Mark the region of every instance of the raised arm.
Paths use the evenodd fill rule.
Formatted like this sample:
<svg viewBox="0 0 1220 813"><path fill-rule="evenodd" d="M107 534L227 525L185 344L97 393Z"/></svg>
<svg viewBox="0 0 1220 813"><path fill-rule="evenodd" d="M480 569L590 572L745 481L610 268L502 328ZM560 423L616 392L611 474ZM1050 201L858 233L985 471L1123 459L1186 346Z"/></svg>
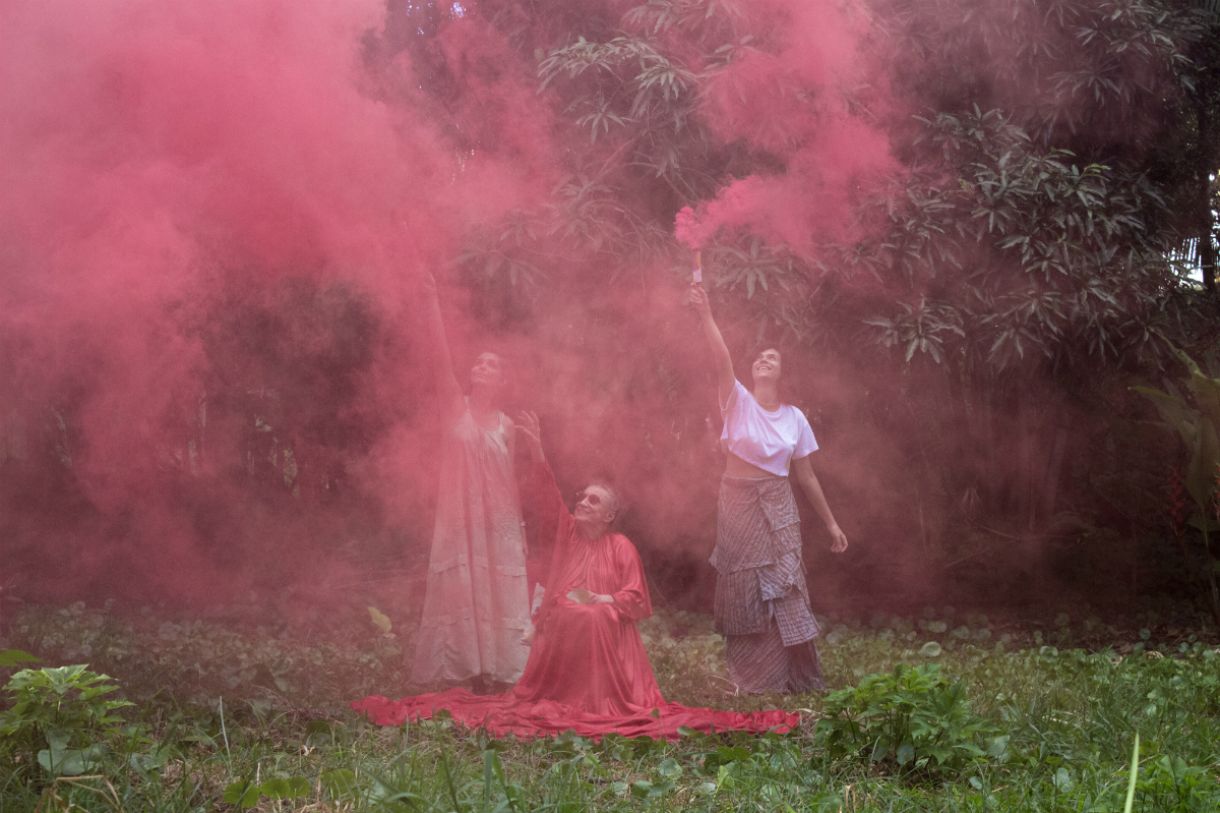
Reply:
<svg viewBox="0 0 1220 813"><path fill-rule="evenodd" d="M791 473L800 485L806 496L824 523L832 538L831 551L837 553L845 551L848 545L847 538L836 522L810 460L810 455L792 460Z"/></svg>
<svg viewBox="0 0 1220 813"><path fill-rule="evenodd" d="M718 393L722 410L733 390L736 382L730 353L712 314L708 294L701 284L692 283L688 295L688 302L699 316L704 335L712 354L716 372Z"/></svg>
<svg viewBox="0 0 1220 813"><path fill-rule="evenodd" d="M423 286L425 319L434 354L434 371L436 386L442 409L445 415L455 415L462 410L462 391L454 370L440 306L436 279L429 273L425 276Z"/></svg>
<svg viewBox="0 0 1220 813"><path fill-rule="evenodd" d="M523 411L517 415L515 421L516 433L528 450L534 469L531 492L535 495L540 511L548 520L548 524L553 522L556 526L556 540L561 542L560 537L565 537L572 519L545 456L541 440L540 422L536 413L528 411Z"/></svg>

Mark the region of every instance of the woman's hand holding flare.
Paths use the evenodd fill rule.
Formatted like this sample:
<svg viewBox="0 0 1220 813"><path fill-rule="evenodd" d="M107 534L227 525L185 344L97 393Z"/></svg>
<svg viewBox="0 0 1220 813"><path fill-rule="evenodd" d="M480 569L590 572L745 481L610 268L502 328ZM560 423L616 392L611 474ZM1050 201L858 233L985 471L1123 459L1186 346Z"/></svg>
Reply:
<svg viewBox="0 0 1220 813"><path fill-rule="evenodd" d="M702 285L692 282L688 290L686 301L688 305L692 307L699 316L705 318L711 316L710 300L706 291Z"/></svg>

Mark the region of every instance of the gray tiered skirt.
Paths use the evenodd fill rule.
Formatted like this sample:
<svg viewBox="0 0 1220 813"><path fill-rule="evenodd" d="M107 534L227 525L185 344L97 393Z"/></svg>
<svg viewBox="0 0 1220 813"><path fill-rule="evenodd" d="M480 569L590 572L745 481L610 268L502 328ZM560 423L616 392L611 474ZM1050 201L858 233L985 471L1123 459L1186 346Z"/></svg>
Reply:
<svg viewBox="0 0 1220 813"><path fill-rule="evenodd" d="M742 692L802 692L824 688L815 641L820 629L811 610L802 559L799 515L788 478L779 476L755 479L724 476L719 495L716 546L710 560L717 573L714 613L717 631L725 636L729 676Z"/></svg>

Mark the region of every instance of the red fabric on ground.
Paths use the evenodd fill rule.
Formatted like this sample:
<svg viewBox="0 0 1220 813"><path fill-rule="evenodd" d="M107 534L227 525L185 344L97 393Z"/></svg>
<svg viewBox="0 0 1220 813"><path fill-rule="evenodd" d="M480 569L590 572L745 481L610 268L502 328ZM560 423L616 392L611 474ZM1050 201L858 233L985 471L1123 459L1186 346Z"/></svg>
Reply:
<svg viewBox="0 0 1220 813"><path fill-rule="evenodd" d="M494 736L514 735L523 738L554 735L567 731L596 738L606 734L676 738L681 727L702 731L787 732L799 724L799 714L780 711L738 712L686 707L663 700L635 622L652 614L650 600L638 552L627 538L614 532L590 541L579 535L547 468L537 473L556 524L555 546L543 604L537 617L537 632L523 676L511 690L498 696L477 696L463 689L406 697L395 701L377 695L351 704L376 724L394 726L447 710L461 726L484 729ZM615 598L613 604L577 604L566 595L580 587Z"/></svg>
<svg viewBox="0 0 1220 813"><path fill-rule="evenodd" d="M530 701L517 698L513 690L498 696L477 696L464 689L452 689L444 692L408 697L395 701L382 697L368 697L352 706L378 725L398 726L407 721L433 717L440 710L448 711L456 722L467 728L482 728L495 737L514 736L524 739L553 736L569 731L596 740L608 734L659 739L676 739L681 727L706 732L743 731L755 733L775 732L786 733L799 725L799 714L776 710L756 712L736 712L684 706L667 702L627 715L600 715L581 711L557 702L544 700Z"/></svg>

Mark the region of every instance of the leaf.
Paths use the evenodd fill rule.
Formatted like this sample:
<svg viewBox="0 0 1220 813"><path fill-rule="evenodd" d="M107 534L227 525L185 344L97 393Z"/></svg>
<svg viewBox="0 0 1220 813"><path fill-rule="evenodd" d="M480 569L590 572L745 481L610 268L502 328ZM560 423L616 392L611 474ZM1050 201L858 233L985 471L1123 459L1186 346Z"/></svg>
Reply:
<svg viewBox="0 0 1220 813"><path fill-rule="evenodd" d="M53 776L77 776L94 771L99 766L107 751L106 747L99 743L83 749L57 749L53 743L52 748L40 750L37 755L40 766Z"/></svg>
<svg viewBox="0 0 1220 813"><path fill-rule="evenodd" d="M297 776L290 777L275 777L264 781L261 786L262 795L270 799L286 799L301 798L309 795L311 788L309 781L303 777Z"/></svg>
<svg viewBox="0 0 1220 813"><path fill-rule="evenodd" d="M1201 511L1208 512L1212 507L1216 473L1220 463L1220 436L1215 422L1200 414L1198 429L1184 480L1188 491Z"/></svg>
<svg viewBox="0 0 1220 813"><path fill-rule="evenodd" d="M320 777L321 786L330 794L335 797L343 797L352 795L356 788L356 775L351 769L339 768L323 772Z"/></svg>
<svg viewBox="0 0 1220 813"><path fill-rule="evenodd" d="M224 802L246 809L256 807L261 797L261 786L248 780L238 780L227 786L223 792L222 797Z"/></svg>
<svg viewBox="0 0 1220 813"><path fill-rule="evenodd" d="M1220 523L1211 514L1200 511L1196 511L1191 514L1186 523L1197 530L1209 533L1213 533L1220 532Z"/></svg>
<svg viewBox="0 0 1220 813"><path fill-rule="evenodd" d="M1198 428L1198 418L1188 404L1181 398L1151 387L1135 386L1131 390L1152 401L1163 421L1168 427L1177 432L1189 449L1195 445Z"/></svg>
<svg viewBox="0 0 1220 813"><path fill-rule="evenodd" d="M653 784L647 780L636 780L630 784L630 793L637 798L647 798L651 793L653 789Z"/></svg>
<svg viewBox="0 0 1220 813"><path fill-rule="evenodd" d="M390 634L392 631L392 624L388 616L387 616L378 609L372 606L368 606L367 610L373 625L384 634Z"/></svg>
<svg viewBox="0 0 1220 813"><path fill-rule="evenodd" d="M674 780L681 776L683 770L681 765L671 757L667 757L658 764L657 771L660 776L667 780Z"/></svg>
<svg viewBox="0 0 1220 813"><path fill-rule="evenodd" d="M8 667L25 663L35 663L40 662L40 659L28 652L18 649L6 649L0 651L0 668Z"/></svg>

